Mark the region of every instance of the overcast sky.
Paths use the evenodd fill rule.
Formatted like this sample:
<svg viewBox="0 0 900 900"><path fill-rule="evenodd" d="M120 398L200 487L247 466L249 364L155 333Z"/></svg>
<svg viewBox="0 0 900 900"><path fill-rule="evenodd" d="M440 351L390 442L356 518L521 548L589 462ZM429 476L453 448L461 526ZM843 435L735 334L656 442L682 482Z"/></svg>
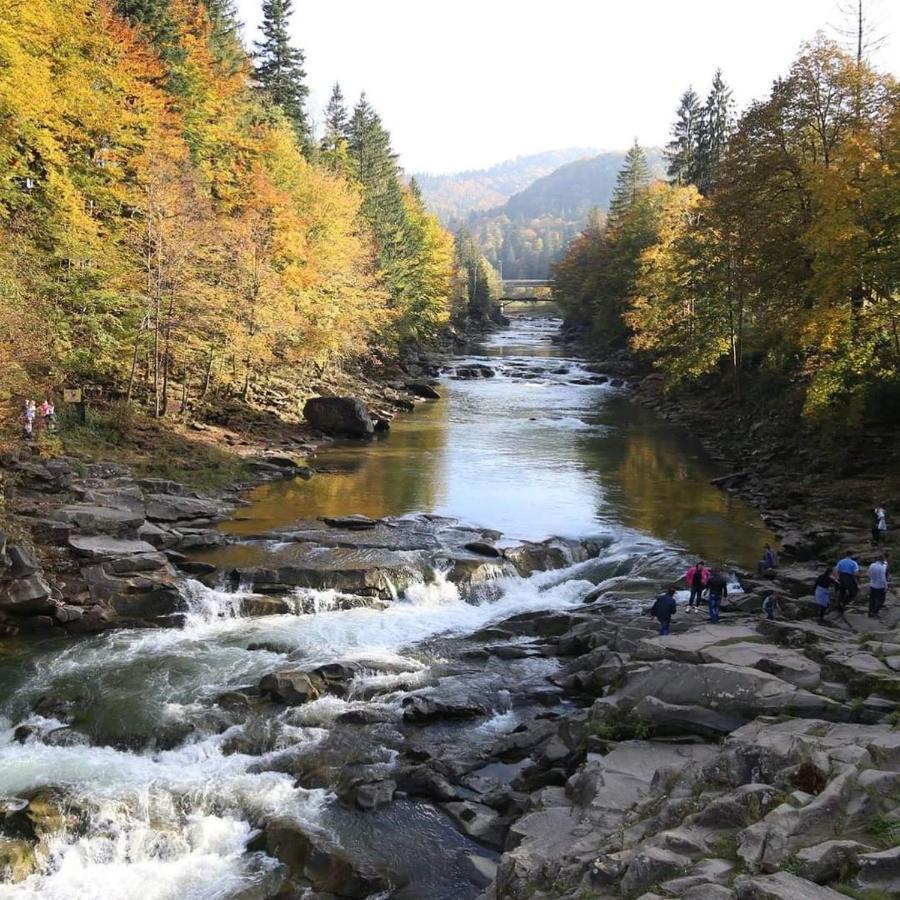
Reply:
<svg viewBox="0 0 900 900"><path fill-rule="evenodd" d="M772 80L786 71L801 42L841 20L837 0L529 0L295 0L292 33L305 52L313 118L318 125L333 82L338 79L350 103L365 89L389 129L406 171L445 172L484 167L523 154L573 146L613 149L627 146L636 137L644 145L663 144L681 91L690 83L704 96L715 67L720 65L740 107L765 94ZM876 8L882 31L890 36L876 58L884 68L900 72L900 1L865 0ZM262 0L237 0L247 40L255 38Z"/></svg>

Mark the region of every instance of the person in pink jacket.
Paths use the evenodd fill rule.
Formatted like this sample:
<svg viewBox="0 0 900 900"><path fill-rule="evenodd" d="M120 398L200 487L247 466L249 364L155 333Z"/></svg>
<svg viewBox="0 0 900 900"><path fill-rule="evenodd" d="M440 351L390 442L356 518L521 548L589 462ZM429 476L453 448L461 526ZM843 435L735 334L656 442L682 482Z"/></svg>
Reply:
<svg viewBox="0 0 900 900"><path fill-rule="evenodd" d="M685 574L685 578L690 594L687 612L692 612L695 608L699 608L702 593L706 586L710 576L710 571L705 565L703 560L699 560L696 564L688 568Z"/></svg>

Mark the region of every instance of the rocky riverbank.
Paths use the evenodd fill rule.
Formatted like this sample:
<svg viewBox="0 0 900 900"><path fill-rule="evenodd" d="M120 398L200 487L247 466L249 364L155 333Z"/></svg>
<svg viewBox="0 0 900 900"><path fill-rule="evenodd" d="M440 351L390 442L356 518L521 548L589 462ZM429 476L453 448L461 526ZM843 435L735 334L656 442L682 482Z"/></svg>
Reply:
<svg viewBox="0 0 900 900"><path fill-rule="evenodd" d="M864 526L810 518L790 499L759 497L782 536L782 563L775 572L742 573L717 625L679 611L672 635L663 638L644 610L663 579L677 577L681 562L671 550L628 535L524 542L432 514L374 518L347 514L237 535L219 527L243 502L236 488L210 497L166 479L137 477L123 466L17 456L6 459L12 486L8 508L36 545L10 539L4 558L4 626L19 633L112 632L68 643L58 675L52 640L15 697L3 759L9 790L0 797L0 860L6 879L21 883L48 871L61 848L83 847L85 858L170 859L209 852L201 823L210 819L216 840L235 823L247 823L227 857L237 868L221 889L229 900L331 900L345 898L532 900L663 900L830 900L849 896L880 900L900 893L900 612L893 588L880 620L868 619L859 606L814 625L811 583L822 561L848 547L870 559ZM492 365L461 361L444 371L448 378L538 380L548 368L514 358ZM329 404L319 426L368 436L379 418L370 401ZM310 476L306 457L279 448L247 458L255 479ZM559 379L643 386L635 373L613 361L586 375L552 363ZM432 389L433 359L414 363L394 390L413 401ZM99 757L111 768L102 797L79 785L76 759L91 772ZM752 477L736 467L720 487L745 490ZM773 593L780 602L777 620L762 618L762 602ZM47 761L35 790L31 759L36 752Z"/></svg>

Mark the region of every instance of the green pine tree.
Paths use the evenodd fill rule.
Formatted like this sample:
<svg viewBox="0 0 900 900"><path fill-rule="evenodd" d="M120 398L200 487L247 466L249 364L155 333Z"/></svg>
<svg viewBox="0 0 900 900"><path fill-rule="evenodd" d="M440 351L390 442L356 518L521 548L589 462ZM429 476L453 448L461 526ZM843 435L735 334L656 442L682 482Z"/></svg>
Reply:
<svg viewBox="0 0 900 900"><path fill-rule="evenodd" d="M291 122L304 149L308 149L309 128L305 105L309 91L305 83L304 54L302 50L291 45L289 33L289 25L293 5L292 0L264 0L262 9L263 17L261 28L263 39L255 44L255 61L254 76L257 83L280 108Z"/></svg>
<svg viewBox="0 0 900 900"><path fill-rule="evenodd" d="M672 138L666 147L666 157L669 163L667 173L671 182L678 185L685 185L696 181L698 167L701 109L699 97L690 86L682 95L671 132Z"/></svg>
<svg viewBox="0 0 900 900"><path fill-rule="evenodd" d="M734 129L735 115L731 89L724 82L721 69L717 69L702 113L698 144L698 162L695 182L702 193L708 194L714 186L729 137Z"/></svg>
<svg viewBox="0 0 900 900"><path fill-rule="evenodd" d="M621 221L628 210L634 206L642 194L646 192L650 182L650 173L645 153L636 140L628 151L622 166L618 173L609 208L609 220L611 227Z"/></svg>
<svg viewBox="0 0 900 900"><path fill-rule="evenodd" d="M337 153L342 145L346 144L349 134L349 120L344 97L339 83L335 82L331 95L324 114L324 120L325 132L320 143L320 149L326 153Z"/></svg>

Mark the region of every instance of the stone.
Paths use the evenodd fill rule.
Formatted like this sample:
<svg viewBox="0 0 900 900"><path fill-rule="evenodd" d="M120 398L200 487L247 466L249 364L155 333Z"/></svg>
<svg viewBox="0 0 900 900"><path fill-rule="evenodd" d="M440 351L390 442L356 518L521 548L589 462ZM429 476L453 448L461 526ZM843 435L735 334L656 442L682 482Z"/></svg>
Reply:
<svg viewBox="0 0 900 900"><path fill-rule="evenodd" d="M846 900L846 895L786 872L780 872L767 876L740 876L735 881L733 887L736 900Z"/></svg>
<svg viewBox="0 0 900 900"><path fill-rule="evenodd" d="M262 851L286 865L292 877L311 885L314 891L331 896L353 900L379 895L388 895L392 889L401 886L398 879L386 877L370 867L355 863L345 851L320 836L305 833L296 822L285 819L273 819L266 823L264 830L248 844L248 851ZM285 896L308 895L300 889Z"/></svg>
<svg viewBox="0 0 900 900"><path fill-rule="evenodd" d="M77 555L92 561L101 560L111 560L131 556L146 554L155 555L155 549L153 545L141 540L115 538L102 535L72 535L69 540L69 546Z"/></svg>
<svg viewBox="0 0 900 900"><path fill-rule="evenodd" d="M461 801L442 804L461 831L470 837L488 846L498 849L502 849L507 828L498 812L482 804L471 801Z"/></svg>
<svg viewBox="0 0 900 900"><path fill-rule="evenodd" d="M671 851L655 847L649 847L638 852L629 863L621 883L622 893L626 896L631 896L653 885L670 879L684 872L690 864L689 859Z"/></svg>
<svg viewBox="0 0 900 900"><path fill-rule="evenodd" d="M403 697L402 704L404 721L417 724L423 724L442 719L464 719L478 717L485 714L486 710L474 699L453 701L443 700L428 696L415 694Z"/></svg>
<svg viewBox="0 0 900 900"><path fill-rule="evenodd" d="M846 881L859 867L858 858L861 853L865 853L872 849L855 841L847 840L829 840L812 846L803 848L796 852L795 857L797 868L796 874L819 884L824 884L831 881Z"/></svg>
<svg viewBox="0 0 900 900"><path fill-rule="evenodd" d="M23 881L35 871L37 865L32 845L27 841L19 839L0 838L0 869L9 881L15 884Z"/></svg>
<svg viewBox="0 0 900 900"><path fill-rule="evenodd" d="M389 805L392 801L397 788L397 783L389 779L381 781L361 784L355 787L354 798L356 804L360 809L368 811L380 808Z"/></svg>
<svg viewBox="0 0 900 900"><path fill-rule="evenodd" d="M702 655L705 649L727 642L732 642L737 640L759 638L756 630L744 625L721 625L703 624L684 633L646 638L638 643L635 653L635 658L656 661L666 659L681 662L704 662Z"/></svg>
<svg viewBox="0 0 900 900"><path fill-rule="evenodd" d="M134 538L138 528L144 523L144 516L141 512L125 509L117 509L86 504L74 504L55 511L51 517L75 526L82 535L105 535Z"/></svg>
<svg viewBox="0 0 900 900"><path fill-rule="evenodd" d="M268 674L259 681L259 690L264 694L289 705L300 705L318 699L324 686L321 680L301 670L292 670L288 669Z"/></svg>
<svg viewBox="0 0 900 900"><path fill-rule="evenodd" d="M493 545L483 541L472 541L464 544L464 549L475 554L492 558L499 558L503 554Z"/></svg>
<svg viewBox="0 0 900 900"><path fill-rule="evenodd" d="M900 845L882 851L863 854L858 857L858 861L860 868L858 880L863 887L882 891L893 896L900 896Z"/></svg>
<svg viewBox="0 0 900 900"><path fill-rule="evenodd" d="M28 523L34 540L41 543L56 546L66 546L74 528L72 524L52 519L36 519Z"/></svg>
<svg viewBox="0 0 900 900"><path fill-rule="evenodd" d="M214 519L221 518L224 514L224 506L215 500L168 494L148 494L147 499L146 515L149 520L160 522L177 522L198 519Z"/></svg>
<svg viewBox="0 0 900 900"><path fill-rule="evenodd" d="M8 583L0 594L0 609L19 615L36 615L53 611L55 605L51 599L51 589L40 575L34 574L23 578L14 580Z"/></svg>
<svg viewBox="0 0 900 900"><path fill-rule="evenodd" d="M722 646L712 646L703 649L700 654L704 662L716 662L753 668L776 676L800 688L815 690L821 683L821 668L819 664L793 649L755 642L739 642Z"/></svg>
<svg viewBox="0 0 900 900"><path fill-rule="evenodd" d="M146 493L155 494L163 494L182 495L186 493L185 487L181 484L172 480L160 478L147 477L138 479L137 483Z"/></svg>
<svg viewBox="0 0 900 900"><path fill-rule="evenodd" d="M432 399L434 400L441 399L440 393L430 384L426 382L416 381L410 381L405 384L406 390L415 396L425 399Z"/></svg>
<svg viewBox="0 0 900 900"><path fill-rule="evenodd" d="M357 437L367 437L374 433L374 424L366 406L359 398L349 397L315 397L307 401L303 409L304 418L312 427L329 434L336 434Z"/></svg>
<svg viewBox="0 0 900 900"><path fill-rule="evenodd" d="M31 554L24 548L18 545L10 545L5 549L9 560L10 575L14 578L20 578L32 575L38 571L38 566Z"/></svg>
<svg viewBox="0 0 900 900"><path fill-rule="evenodd" d="M151 544L158 550L167 550L172 548L177 544L180 539L180 535L150 522L144 522L138 529L137 534L137 538Z"/></svg>
<svg viewBox="0 0 900 900"><path fill-rule="evenodd" d="M347 529L353 531L375 529L378 525L380 520L372 519L363 515L346 515L348 516L330 517L323 517L322 521L331 528L340 529Z"/></svg>

